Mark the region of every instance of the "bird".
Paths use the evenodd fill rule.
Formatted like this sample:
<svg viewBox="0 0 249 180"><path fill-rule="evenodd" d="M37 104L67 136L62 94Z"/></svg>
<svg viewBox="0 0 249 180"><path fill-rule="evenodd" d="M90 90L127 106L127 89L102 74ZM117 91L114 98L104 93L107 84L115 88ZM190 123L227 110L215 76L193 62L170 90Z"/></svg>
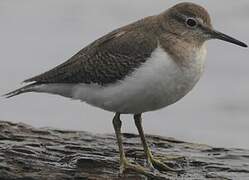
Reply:
<svg viewBox="0 0 249 180"><path fill-rule="evenodd" d="M142 143L148 168L153 169L160 169L164 171L178 171L178 169L171 168L154 156L147 143L142 124L142 114L147 112L159 110L175 103L188 94L194 87L201 77L203 73L207 51L206 46L207 41L213 39L217 39L229 42L242 47L248 47L245 43L218 31L213 28L210 15L205 8L197 4L187 2L183 2L175 5L156 15L149 16L115 30L98 39L85 47L67 61L44 73L24 81L27 85L19 89L4 95L8 98L21 94L29 92L46 93L59 95L84 102L94 106L114 113L113 124L119 150L120 173L122 174L129 169L139 173L145 173L145 167L130 162L127 158L124 151L121 129L122 123L120 116L124 114L132 114Z"/></svg>

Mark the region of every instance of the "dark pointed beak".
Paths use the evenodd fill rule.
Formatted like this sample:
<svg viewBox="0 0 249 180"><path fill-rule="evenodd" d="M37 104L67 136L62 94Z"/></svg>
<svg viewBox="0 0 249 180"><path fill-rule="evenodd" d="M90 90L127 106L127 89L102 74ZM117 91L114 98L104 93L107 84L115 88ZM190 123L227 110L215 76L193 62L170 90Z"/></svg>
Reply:
<svg viewBox="0 0 249 180"><path fill-rule="evenodd" d="M242 47L248 47L247 44L244 43L234 38L222 33L215 30L211 30L210 34L211 36L211 38L218 39L228 42L235 44Z"/></svg>

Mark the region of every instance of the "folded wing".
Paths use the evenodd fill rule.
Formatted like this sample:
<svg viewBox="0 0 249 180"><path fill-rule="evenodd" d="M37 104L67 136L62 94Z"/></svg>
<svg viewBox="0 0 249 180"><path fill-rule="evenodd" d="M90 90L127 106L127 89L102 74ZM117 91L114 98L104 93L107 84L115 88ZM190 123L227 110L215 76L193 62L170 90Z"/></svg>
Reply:
<svg viewBox="0 0 249 180"><path fill-rule="evenodd" d="M131 73L149 58L151 54L157 45L157 40L151 35L146 35L143 31L139 29L135 31L131 30L117 30L110 33L89 45L83 49L67 61L51 70L42 74L27 80L24 82L33 82L41 84L52 83L87 83L85 84L95 83L101 85L106 85L125 78L125 77Z"/></svg>

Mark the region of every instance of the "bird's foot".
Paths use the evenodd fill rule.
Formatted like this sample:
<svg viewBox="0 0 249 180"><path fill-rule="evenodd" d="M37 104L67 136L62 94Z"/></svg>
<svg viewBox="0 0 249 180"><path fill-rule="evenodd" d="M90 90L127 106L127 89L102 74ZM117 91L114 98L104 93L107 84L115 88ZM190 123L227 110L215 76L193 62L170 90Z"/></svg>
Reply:
<svg viewBox="0 0 249 180"><path fill-rule="evenodd" d="M125 175L126 172L133 172L144 175L148 177L154 177L156 174L156 172L153 172L148 169L143 167L143 166L136 164L134 164L125 159L126 160L123 160L120 166L120 175Z"/></svg>
<svg viewBox="0 0 249 180"><path fill-rule="evenodd" d="M163 160L158 160L160 159L158 158L154 158L152 154L149 153L148 164L148 166L152 169L156 169L160 171L170 172L174 172L178 173L183 172L185 171L182 169L175 169L171 167L170 167L161 161L168 160L178 160L183 158L181 157L170 157L160 158L161 159Z"/></svg>
<svg viewBox="0 0 249 180"><path fill-rule="evenodd" d="M154 169L154 165L149 166L149 168L146 168L140 165L136 164L134 164L126 160L122 163L121 162L120 170L120 174L118 174L122 177L128 175L129 173L133 173L137 174L142 175L150 179L157 180L172 179L170 178L175 177L176 174L174 173L169 173L169 171L171 171L178 172L178 171L171 168L157 160L153 159L153 161L156 165L157 169L160 163L160 169L161 171L164 167L164 170L168 172L166 174L162 173L155 168Z"/></svg>

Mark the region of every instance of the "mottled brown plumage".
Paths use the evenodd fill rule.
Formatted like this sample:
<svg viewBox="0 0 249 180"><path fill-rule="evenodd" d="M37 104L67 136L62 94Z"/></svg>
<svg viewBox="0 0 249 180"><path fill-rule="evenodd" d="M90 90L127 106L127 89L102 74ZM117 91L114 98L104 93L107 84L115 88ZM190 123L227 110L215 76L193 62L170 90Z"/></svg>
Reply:
<svg viewBox="0 0 249 180"><path fill-rule="evenodd" d="M130 74L150 57L153 50L155 50L159 42L165 50L171 52L183 42L181 41L186 41L186 43L191 43L196 40L196 37L190 35L187 39L185 36L179 37L180 32L176 31L175 26L182 26L182 23L171 22L170 19L174 16L181 14L201 19L209 26L211 26L210 18L205 9L197 5L190 3L185 3L183 4L177 5L169 10L155 16L148 17L114 31L95 41L83 49L66 62L51 70L40 75L27 80L24 82L30 82L34 81L38 83L87 83L85 84L96 83L102 85L110 84L123 79ZM181 21L181 17L177 17ZM173 52L169 54L173 56Z"/></svg>
<svg viewBox="0 0 249 180"><path fill-rule="evenodd" d="M102 85L112 83L122 79L140 65L148 59L152 52L157 46L157 42L158 38L155 32L158 28L153 26L151 22L154 17L149 17L128 26L121 28L110 33L89 45L83 49L66 62L51 70L45 73L25 81L26 82L34 81L40 83L96 83ZM148 25L148 30L143 26Z"/></svg>

